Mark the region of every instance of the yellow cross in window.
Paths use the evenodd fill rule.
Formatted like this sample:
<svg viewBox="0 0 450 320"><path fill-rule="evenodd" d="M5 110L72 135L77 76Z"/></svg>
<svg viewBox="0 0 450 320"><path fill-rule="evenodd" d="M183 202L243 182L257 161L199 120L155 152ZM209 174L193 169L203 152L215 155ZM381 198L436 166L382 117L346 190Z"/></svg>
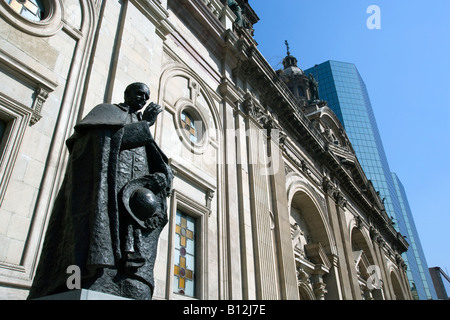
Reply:
<svg viewBox="0 0 450 320"><path fill-rule="evenodd" d="M32 2L28 0L11 0L10 3L11 8L20 14L22 11L24 7L30 11L33 15L37 15L39 10L39 7L35 4Z"/></svg>
<svg viewBox="0 0 450 320"><path fill-rule="evenodd" d="M187 239L193 240L194 236L193 232L187 228L187 219L182 217L181 220L180 225L176 225L176 233L180 235L180 256L179 265L174 265L174 275L179 277L179 289L185 289L186 285L186 280L193 280L193 271L186 268L186 249Z"/></svg>
<svg viewBox="0 0 450 320"><path fill-rule="evenodd" d="M187 219L182 217L181 220L180 225L176 225L176 229L175 232L180 235L180 242L181 246L186 247L186 245L187 239L194 240L193 233L191 230L187 229Z"/></svg>
<svg viewBox="0 0 450 320"><path fill-rule="evenodd" d="M192 122L192 119L190 117L186 116L185 120L183 120L183 121L185 125L185 129L189 131L191 135L195 136L196 134L196 130Z"/></svg>
<svg viewBox="0 0 450 320"><path fill-rule="evenodd" d="M174 266L174 275L178 276L179 278L179 288L181 289L185 289L186 285L186 279L189 280L193 280L193 271L188 269L186 269L186 258L181 256L180 255L180 259L179 266L177 265Z"/></svg>

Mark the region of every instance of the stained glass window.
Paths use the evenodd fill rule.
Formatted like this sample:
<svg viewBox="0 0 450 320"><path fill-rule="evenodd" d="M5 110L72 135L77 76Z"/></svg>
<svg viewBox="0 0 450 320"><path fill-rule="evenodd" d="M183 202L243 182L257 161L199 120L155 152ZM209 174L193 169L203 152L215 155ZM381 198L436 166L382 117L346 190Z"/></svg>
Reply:
<svg viewBox="0 0 450 320"><path fill-rule="evenodd" d="M41 21L44 17L44 8L43 4L41 0L6 0L12 9L21 15L30 20L37 21Z"/></svg>
<svg viewBox="0 0 450 320"><path fill-rule="evenodd" d="M190 139L191 142L196 143L198 140L198 130L196 127L196 122L192 116L188 113L184 111L181 114L181 118L182 124L184 129L188 132Z"/></svg>
<svg viewBox="0 0 450 320"><path fill-rule="evenodd" d="M196 223L195 219L177 210L176 217L175 240L174 273L174 277L173 292L191 297L195 297L195 235Z"/></svg>

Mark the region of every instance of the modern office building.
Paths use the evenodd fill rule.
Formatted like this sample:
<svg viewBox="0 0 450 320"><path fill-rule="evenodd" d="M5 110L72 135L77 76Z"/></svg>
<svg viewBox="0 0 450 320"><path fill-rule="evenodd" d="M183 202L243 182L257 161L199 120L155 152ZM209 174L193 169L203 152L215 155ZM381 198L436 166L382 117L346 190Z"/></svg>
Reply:
<svg viewBox="0 0 450 320"><path fill-rule="evenodd" d="M409 267L407 270L408 278L410 279L414 279L414 281L411 285L412 293L415 298L436 299L436 290L431 277L416 227L412 213L404 187L397 175L393 171L392 175L397 197L399 201L401 212L406 226L406 230L402 230L402 234L405 234L410 245L409 249L404 255L405 261Z"/></svg>
<svg viewBox="0 0 450 320"><path fill-rule="evenodd" d="M436 291L438 299L443 300L450 300L450 277L439 267L433 267L428 269L430 273Z"/></svg>
<svg viewBox="0 0 450 320"><path fill-rule="evenodd" d="M351 63L336 61L327 61L304 71L308 75L312 74L318 83L320 99L327 101L329 107L334 111L344 127L361 164L366 174L384 202L387 214L392 218L392 222L397 230L406 237L412 248L402 255L408 265L408 274L412 292L416 293L416 298L421 300L436 299L436 294L429 275L425 258L409 207L406 194L397 176L391 173L367 89L363 80L355 65Z"/></svg>

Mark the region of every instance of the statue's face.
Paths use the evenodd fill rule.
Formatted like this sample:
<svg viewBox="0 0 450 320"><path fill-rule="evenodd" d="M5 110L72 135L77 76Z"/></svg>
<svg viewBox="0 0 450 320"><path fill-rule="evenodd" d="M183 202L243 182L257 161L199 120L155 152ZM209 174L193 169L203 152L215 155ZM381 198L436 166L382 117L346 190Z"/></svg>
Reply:
<svg viewBox="0 0 450 320"><path fill-rule="evenodd" d="M125 99L125 103L131 107L134 111L137 111L143 108L149 99L150 97L150 92L149 88L145 85L141 84L134 86L126 93Z"/></svg>

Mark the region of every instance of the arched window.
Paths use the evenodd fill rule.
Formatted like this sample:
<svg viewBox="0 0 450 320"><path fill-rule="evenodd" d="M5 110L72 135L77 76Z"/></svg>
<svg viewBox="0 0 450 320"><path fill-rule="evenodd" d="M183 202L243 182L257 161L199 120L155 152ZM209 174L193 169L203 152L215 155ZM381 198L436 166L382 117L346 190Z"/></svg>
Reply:
<svg viewBox="0 0 450 320"><path fill-rule="evenodd" d="M35 21L40 21L45 19L45 8L42 0L5 0L9 5L12 9L24 17L30 20Z"/></svg>

